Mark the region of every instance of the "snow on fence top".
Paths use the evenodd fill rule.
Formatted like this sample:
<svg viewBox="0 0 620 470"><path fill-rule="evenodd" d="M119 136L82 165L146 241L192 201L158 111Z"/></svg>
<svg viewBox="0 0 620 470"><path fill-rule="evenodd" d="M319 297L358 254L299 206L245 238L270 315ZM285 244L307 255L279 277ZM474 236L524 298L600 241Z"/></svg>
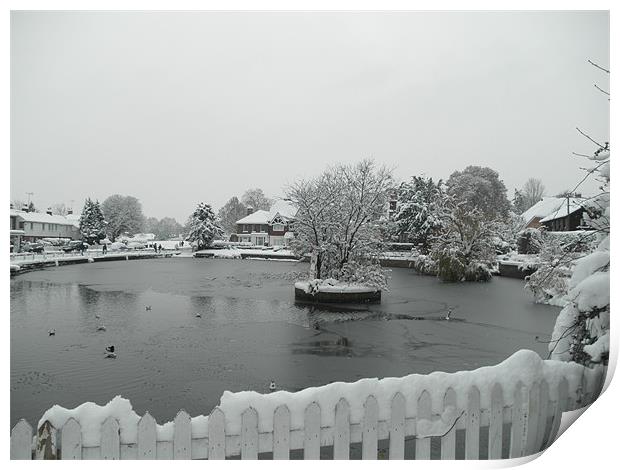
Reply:
<svg viewBox="0 0 620 470"><path fill-rule="evenodd" d="M273 432L274 410L281 405L286 405L290 411L291 429L303 429L305 408L314 402L319 405L321 412L321 426L334 426L334 409L341 398L346 399L350 407L350 423L360 423L364 415L364 404L369 395L376 397L379 413L378 420L388 420L393 396L398 392L406 399L405 417L409 418L417 416L417 401L423 390L427 390L430 395L433 413L442 414L444 396L447 389L451 387L456 393L458 409L466 409L468 392L473 385L480 391L480 408L490 408L492 386L498 382L504 391L504 406L513 405L516 386L520 381L528 388L544 378L549 385L550 399L555 401L559 382L565 378L571 391L580 391L584 370L580 364L555 361L544 361L533 351L521 350L500 364L469 371L461 371L454 373L435 372L427 375L412 374L401 378L366 378L353 383L335 382L324 386L308 388L298 392L280 391L268 394L261 394L253 391L233 392L225 391L220 400L219 408L226 417L226 434L237 435L241 433L242 413L251 407L257 411L259 432ZM98 446L101 438L101 426L108 417L117 419L120 427L120 442L125 444L136 443L139 416L133 409L129 400L118 396L102 407L89 401L73 409L67 409L57 405L47 410L38 423L39 428L47 419L58 430L72 417L81 424L83 446ZM208 437L208 417L201 415L191 419L192 438ZM157 441L170 441L174 434L174 421L157 426Z"/></svg>

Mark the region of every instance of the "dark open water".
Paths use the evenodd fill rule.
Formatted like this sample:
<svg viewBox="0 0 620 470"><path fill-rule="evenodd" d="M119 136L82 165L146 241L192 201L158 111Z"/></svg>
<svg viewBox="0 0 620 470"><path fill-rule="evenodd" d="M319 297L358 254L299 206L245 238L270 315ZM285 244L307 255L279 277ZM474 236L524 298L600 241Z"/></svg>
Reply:
<svg viewBox="0 0 620 470"><path fill-rule="evenodd" d="M496 364L521 348L533 349L546 358L546 345L534 338L549 339L558 308L533 304L521 281L497 277L487 284L446 284L406 269L392 269L389 293L384 293L382 303L360 311L350 309L320 310L294 304L292 282L307 271L308 264L246 260L214 260L178 258L72 265L24 274L11 279L11 427L22 416L34 426L44 411L56 403L70 408L90 400L102 405L118 394L130 399L139 415L149 410L159 422L170 421L181 407L193 415L210 413L224 390L266 390L271 378L282 388L292 391L333 381L354 381L363 377L399 376L438 370L452 371ZM119 357L105 360L103 353L107 344L115 344ZM454 309L450 321L443 320L449 308ZM105 324L106 331L95 331L100 322ZM48 329L55 328L56 336L48 336Z"/></svg>

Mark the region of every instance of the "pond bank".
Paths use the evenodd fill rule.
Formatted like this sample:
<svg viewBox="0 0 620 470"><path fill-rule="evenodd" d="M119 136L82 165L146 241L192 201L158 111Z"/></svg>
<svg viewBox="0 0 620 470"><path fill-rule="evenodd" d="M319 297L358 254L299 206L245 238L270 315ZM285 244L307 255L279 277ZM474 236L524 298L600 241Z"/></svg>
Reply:
<svg viewBox="0 0 620 470"><path fill-rule="evenodd" d="M141 253L119 253L91 255L81 255L61 257L57 258L51 257L48 259L40 259L17 261L12 261L10 267L10 275L13 276L27 272L48 267L56 267L66 265L87 263L90 262L115 261L142 259L149 259L167 257L173 256L171 254Z"/></svg>

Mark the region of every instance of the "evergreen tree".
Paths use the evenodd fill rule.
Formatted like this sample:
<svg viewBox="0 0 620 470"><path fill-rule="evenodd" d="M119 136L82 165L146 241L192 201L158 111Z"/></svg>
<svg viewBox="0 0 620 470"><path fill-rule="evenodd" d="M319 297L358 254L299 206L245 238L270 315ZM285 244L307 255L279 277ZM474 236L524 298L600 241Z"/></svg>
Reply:
<svg viewBox="0 0 620 470"><path fill-rule="evenodd" d="M196 242L199 249L203 249L209 246L213 240L222 236L223 230L218 221L210 205L205 203L199 203L197 207L190 217L187 224L188 235L187 239L191 242Z"/></svg>
<svg viewBox="0 0 620 470"><path fill-rule="evenodd" d="M90 244L101 241L105 236L106 223L98 201L93 202L89 197L85 202L79 222L80 233L85 241Z"/></svg>
<svg viewBox="0 0 620 470"><path fill-rule="evenodd" d="M400 185L398 192L399 207L395 216L396 228L400 240L416 244L425 252L430 248L431 238L441 224L438 212L438 208L444 195L441 180L436 183L430 178L415 176L409 182L405 182Z"/></svg>

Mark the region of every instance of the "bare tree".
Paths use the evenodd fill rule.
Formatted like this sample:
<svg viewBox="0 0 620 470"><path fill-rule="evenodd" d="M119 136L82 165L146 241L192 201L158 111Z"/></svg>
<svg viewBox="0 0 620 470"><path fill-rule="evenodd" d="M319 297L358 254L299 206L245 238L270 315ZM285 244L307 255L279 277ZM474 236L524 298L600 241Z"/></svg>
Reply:
<svg viewBox="0 0 620 470"><path fill-rule="evenodd" d="M525 205L529 208L539 202L544 194L545 190L545 186L540 179L533 178L529 178L524 185L520 193L521 193L524 198Z"/></svg>
<svg viewBox="0 0 620 470"><path fill-rule="evenodd" d="M258 188L253 188L246 191L241 198L241 203L246 207L251 207L255 210L269 210L272 204L273 204L273 200L265 195L262 189Z"/></svg>

